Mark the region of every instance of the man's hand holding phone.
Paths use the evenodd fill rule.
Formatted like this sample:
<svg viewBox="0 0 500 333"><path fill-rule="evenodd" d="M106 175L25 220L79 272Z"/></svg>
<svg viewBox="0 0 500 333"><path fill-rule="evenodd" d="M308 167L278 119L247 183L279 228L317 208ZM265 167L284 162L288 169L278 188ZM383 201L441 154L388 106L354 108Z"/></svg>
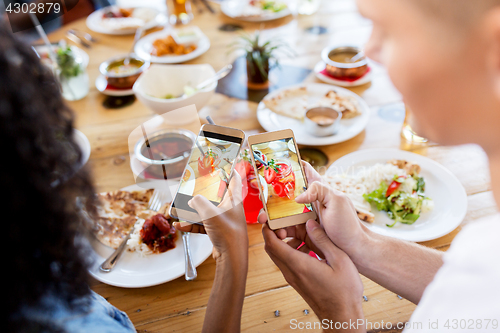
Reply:
<svg viewBox="0 0 500 333"><path fill-rule="evenodd" d="M303 297L321 319L325 319L341 321L363 319L361 304L363 288L357 269L348 255L337 245L336 240L347 248L359 246L364 233L351 201L341 193L334 191L322 182L320 176L308 162L302 162L304 170L309 186L305 192L296 198L297 203L309 203L313 205L321 224L313 220L309 220L306 224L295 225L273 231L267 226L267 215L263 210L259 216L258 221L263 224L263 233L266 244L266 251L282 272L285 278ZM311 250L326 261L321 262L307 255ZM282 242L286 238L292 238L286 243Z"/></svg>

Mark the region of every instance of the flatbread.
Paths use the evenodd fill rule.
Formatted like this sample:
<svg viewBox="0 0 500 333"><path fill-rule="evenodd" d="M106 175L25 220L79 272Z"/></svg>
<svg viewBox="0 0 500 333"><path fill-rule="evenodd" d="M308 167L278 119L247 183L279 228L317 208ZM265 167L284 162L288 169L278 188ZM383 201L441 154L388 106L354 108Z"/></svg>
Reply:
<svg viewBox="0 0 500 333"><path fill-rule="evenodd" d="M154 191L152 188L147 190L131 191L123 191L121 190L97 194L99 203L97 210L98 217L96 218L91 227L94 234L99 241L105 245L116 249L132 229L137 221L138 218L147 219L158 213L158 212L148 209L148 203ZM165 213L165 207L169 206L166 203L159 212Z"/></svg>
<svg viewBox="0 0 500 333"><path fill-rule="evenodd" d="M334 90L329 91L319 103L324 106L328 106L342 113L342 119L350 119L355 117L361 114L359 110L356 106L356 102L350 97L346 96L342 97L337 94Z"/></svg>
<svg viewBox="0 0 500 333"><path fill-rule="evenodd" d="M280 92L271 98L263 100L264 105L272 111L278 114L300 120L302 121L304 119L306 111L308 107L308 92L306 87L300 87L298 88L288 89Z"/></svg>
<svg viewBox="0 0 500 333"><path fill-rule="evenodd" d="M263 101L264 105L273 112L281 115L303 121L303 120L308 109L317 106L323 106L330 107L342 113L342 119L347 120L361 115L355 100L349 96L341 96L333 90L318 98L317 96L310 96L306 87L301 87L288 89L280 92L271 98L265 99Z"/></svg>

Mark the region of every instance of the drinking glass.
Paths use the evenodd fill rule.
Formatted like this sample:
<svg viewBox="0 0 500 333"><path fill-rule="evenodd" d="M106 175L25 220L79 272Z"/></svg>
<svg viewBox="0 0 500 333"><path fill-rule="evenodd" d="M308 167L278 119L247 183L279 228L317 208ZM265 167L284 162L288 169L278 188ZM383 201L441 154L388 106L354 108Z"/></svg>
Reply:
<svg viewBox="0 0 500 333"><path fill-rule="evenodd" d="M170 24L176 25L177 24L187 24L193 19L193 15L191 7L191 0L167 0L167 8Z"/></svg>
<svg viewBox="0 0 500 333"><path fill-rule="evenodd" d="M401 132L401 136L408 144L415 145L424 145L430 142L427 138L420 136L413 130L412 125L414 117L412 112L407 105L405 107L405 117Z"/></svg>
<svg viewBox="0 0 500 333"><path fill-rule="evenodd" d="M311 15L315 13L318 10L321 3L321 0L299 0L298 5L298 13L304 15Z"/></svg>

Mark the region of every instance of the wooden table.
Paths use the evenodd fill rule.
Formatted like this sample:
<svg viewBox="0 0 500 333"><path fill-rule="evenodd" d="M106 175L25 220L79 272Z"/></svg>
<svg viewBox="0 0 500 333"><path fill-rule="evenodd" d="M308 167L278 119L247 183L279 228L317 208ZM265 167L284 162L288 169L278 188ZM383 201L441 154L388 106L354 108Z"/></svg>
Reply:
<svg viewBox="0 0 500 333"><path fill-rule="evenodd" d="M378 147L407 149L427 156L442 164L458 177L468 193L468 211L462 226L446 236L422 244L445 251L463 225L497 212L492 196L485 153L475 145L452 147L435 146L425 147L408 147L399 139L404 113L400 94L395 90L384 68L374 66L372 83L352 89L366 101L371 109L369 125L361 134L346 142L319 148L328 155L330 164L340 157L356 150ZM286 18L265 24L237 22L218 13L212 14L207 11L199 14L196 8L194 22L207 34L212 43L211 50L189 63L209 63L217 70L235 58L226 54L227 45L236 38L239 32L225 32L218 29L223 23L238 23L250 32L262 27L264 36L281 35L298 53L295 59L283 59L281 63L312 69L319 60L321 48L334 43L364 43L370 34L371 24L358 14L353 0L327 0L316 15ZM87 97L79 101L69 103L76 114L76 126L89 138L92 148L90 163L98 191L114 190L135 183L129 164L128 135L135 128L155 114L138 101L121 109L106 109L102 104L106 97L97 91L93 83L99 74L98 65L109 57L129 51L133 36L108 36L91 33L100 38L100 42L87 51L90 56L89 71L92 89ZM138 289L117 288L95 281L91 288L128 314L139 332L196 332L201 330L215 270L214 260L210 257L198 267L198 279L188 283L183 277L161 285ZM299 322L313 322L318 320L303 299L286 282L281 273L265 252L260 225L249 225L249 269L241 328L248 332L290 331L290 320L295 319ZM239 128L250 134L263 131L256 118L256 103L216 94L199 113L202 120L209 114L216 123ZM363 305L366 318L371 322L403 322L409 319L416 306L363 277L366 299ZM52 42L62 39L66 30L72 28L88 31L83 19L72 23L49 36ZM320 35L311 34L305 30L313 25L327 27L328 33ZM311 72L306 82L319 82ZM274 316L277 309L280 317Z"/></svg>

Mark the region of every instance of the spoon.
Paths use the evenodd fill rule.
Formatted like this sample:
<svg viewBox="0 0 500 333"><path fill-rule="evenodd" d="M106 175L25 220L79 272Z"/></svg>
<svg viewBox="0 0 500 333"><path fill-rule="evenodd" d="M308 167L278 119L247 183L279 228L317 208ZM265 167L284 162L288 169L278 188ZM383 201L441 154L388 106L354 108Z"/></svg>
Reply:
<svg viewBox="0 0 500 333"><path fill-rule="evenodd" d="M363 58L364 57L364 53L365 52L361 51L358 53L350 59L350 62L356 62Z"/></svg>
<svg viewBox="0 0 500 333"><path fill-rule="evenodd" d="M193 89L193 93L203 89L205 88L214 82L219 80L225 77L232 69L232 65L230 64L225 66L220 70L212 77L202 82L195 87ZM177 98L182 98L187 96L185 92L180 96Z"/></svg>
<svg viewBox="0 0 500 333"><path fill-rule="evenodd" d="M129 65L130 61L130 55L134 53L135 46L137 42L142 36L144 29L144 27L142 26L138 28L137 28L131 50L127 55L123 62L123 63L125 66Z"/></svg>

